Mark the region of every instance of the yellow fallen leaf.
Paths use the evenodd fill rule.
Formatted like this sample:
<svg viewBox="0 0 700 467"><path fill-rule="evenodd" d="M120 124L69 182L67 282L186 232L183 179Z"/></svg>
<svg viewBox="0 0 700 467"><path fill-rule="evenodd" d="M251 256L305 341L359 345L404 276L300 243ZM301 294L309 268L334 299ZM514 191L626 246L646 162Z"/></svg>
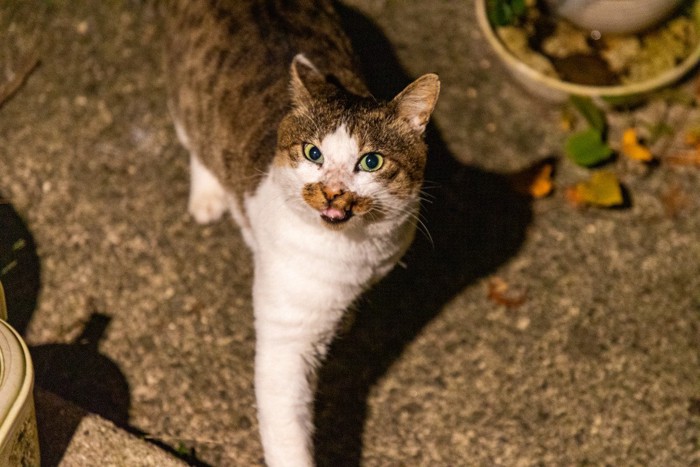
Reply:
<svg viewBox="0 0 700 467"><path fill-rule="evenodd" d="M488 299L497 304L502 305L508 308L516 308L525 303L527 299L527 295L526 291L519 291L513 292L510 288L509 284L499 277L493 277L488 284Z"/></svg>
<svg viewBox="0 0 700 467"><path fill-rule="evenodd" d="M539 172L530 184L529 191L530 195L534 198L542 198L548 196L553 191L554 185L552 180L553 166L554 165L548 164L542 166Z"/></svg>
<svg viewBox="0 0 700 467"><path fill-rule="evenodd" d="M647 162L653 160L653 156L651 152L647 147L640 143L635 128L628 128L623 133L622 138L621 151L623 155L633 160Z"/></svg>
<svg viewBox="0 0 700 467"><path fill-rule="evenodd" d="M620 183L614 173L607 171L600 171L592 174L590 179L579 183L569 188L566 193L567 199L576 206L587 205L592 205L602 207L610 207L619 206L624 203L624 199Z"/></svg>
<svg viewBox="0 0 700 467"><path fill-rule="evenodd" d="M684 143L689 146L696 146L700 145L700 127L696 125L686 130L684 134Z"/></svg>
<svg viewBox="0 0 700 467"><path fill-rule="evenodd" d="M515 190L522 195L537 199L550 195L554 188L553 176L554 170L554 162L550 157L541 161L535 163L518 172L512 174L511 179L512 184Z"/></svg>

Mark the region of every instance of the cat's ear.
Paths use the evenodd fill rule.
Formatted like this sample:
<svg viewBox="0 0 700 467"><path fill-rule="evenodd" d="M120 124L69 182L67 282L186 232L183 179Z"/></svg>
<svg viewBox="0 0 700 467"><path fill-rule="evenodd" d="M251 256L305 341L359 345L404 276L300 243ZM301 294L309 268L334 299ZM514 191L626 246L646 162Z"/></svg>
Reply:
<svg viewBox="0 0 700 467"><path fill-rule="evenodd" d="M325 78L311 62L302 54L297 54L292 61L290 68L291 84L290 82L292 102L298 107L308 107L313 100L313 96L326 86L326 82Z"/></svg>
<svg viewBox="0 0 700 467"><path fill-rule="evenodd" d="M433 111L439 95L440 87L440 82L437 75L431 73L422 76L410 84L392 100L392 104L396 105L398 117L407 122L412 129L422 134Z"/></svg>

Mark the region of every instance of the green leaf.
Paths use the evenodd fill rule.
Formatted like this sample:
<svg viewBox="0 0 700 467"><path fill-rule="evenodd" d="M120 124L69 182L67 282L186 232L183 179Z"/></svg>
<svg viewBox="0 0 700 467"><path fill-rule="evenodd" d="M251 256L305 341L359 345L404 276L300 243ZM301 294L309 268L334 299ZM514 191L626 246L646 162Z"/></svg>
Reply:
<svg viewBox="0 0 700 467"><path fill-rule="evenodd" d="M526 5L525 0L511 0L511 8L513 13L515 17L519 17L523 15L525 13L526 9Z"/></svg>
<svg viewBox="0 0 700 467"><path fill-rule="evenodd" d="M489 21L493 26L504 26L509 24L509 20L507 8L506 9L507 5L504 4L503 0L489 0L487 3L487 9Z"/></svg>
<svg viewBox="0 0 700 467"><path fill-rule="evenodd" d="M525 0L487 0L487 13L490 23L494 26L505 26L514 24L518 19L525 14L527 6L526 5Z"/></svg>
<svg viewBox="0 0 700 467"><path fill-rule="evenodd" d="M612 157L613 151L603 140L602 133L593 127L588 129L571 135L567 140L565 144L565 151L568 157L573 160L576 164L588 167L596 165Z"/></svg>
<svg viewBox="0 0 700 467"><path fill-rule="evenodd" d="M604 112L597 106L593 102L590 98L573 95L569 98L573 105L581 114L589 124L593 128L602 134L605 133L606 127L607 126Z"/></svg>

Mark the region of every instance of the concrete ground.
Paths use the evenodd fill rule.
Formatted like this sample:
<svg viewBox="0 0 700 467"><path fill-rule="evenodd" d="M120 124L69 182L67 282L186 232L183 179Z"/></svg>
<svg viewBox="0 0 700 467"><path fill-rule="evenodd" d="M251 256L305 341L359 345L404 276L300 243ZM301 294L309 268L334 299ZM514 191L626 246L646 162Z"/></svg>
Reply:
<svg viewBox="0 0 700 467"><path fill-rule="evenodd" d="M341 10L376 95L388 98L420 73L439 72L443 87L428 141L432 150L426 191L434 197L426 207L426 221L433 243L421 234L406 259L407 269L399 269L361 301L354 325L338 339L323 370L317 404L317 455L320 465L411 466L700 465L700 181L699 168L662 162L648 169L620 160L610 165L624 183L629 204L624 209L576 209L567 202L564 188L591 175L563 157L562 107L528 95L511 80L477 30L472 2L347 0ZM1 266L13 324L25 335L35 362L38 386L195 465L238 466L262 465L252 388L253 335L250 292L252 260L231 220L202 227L186 214L188 175L186 152L178 144L165 107L158 48L159 29L151 7L140 1L8 1L0 6L0 82L6 82L35 56L41 61L18 91L0 107L0 246L15 245ZM556 192L548 198L531 202L513 193L507 175L551 155L557 158ZM620 125L666 114L677 135L700 120L694 108L657 103L615 117ZM40 403L37 416L57 423L52 432L79 433L76 417L55 416ZM45 447L49 464L77 465L65 440ZM522 304L508 307L487 292L498 278ZM82 438L94 465L107 448L99 436ZM662 147L667 155L679 149L679 136Z"/></svg>

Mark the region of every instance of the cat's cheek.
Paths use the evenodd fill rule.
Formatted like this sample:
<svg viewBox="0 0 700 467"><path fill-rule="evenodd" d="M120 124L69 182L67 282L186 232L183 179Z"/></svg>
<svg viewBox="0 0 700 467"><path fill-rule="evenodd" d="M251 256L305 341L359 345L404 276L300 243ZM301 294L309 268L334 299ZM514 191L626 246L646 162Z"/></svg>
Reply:
<svg viewBox="0 0 700 467"><path fill-rule="evenodd" d="M293 192L298 193L301 188L307 183L314 182L319 178L318 169L314 166L308 167L311 165L303 161L296 167L276 167L274 171L274 176L277 182L281 183L285 187L285 191L289 193Z"/></svg>
<svg viewBox="0 0 700 467"><path fill-rule="evenodd" d="M378 181L375 175L368 173L360 173L355 176L354 183L349 188L359 196L367 198L372 198L382 193L386 190L384 184Z"/></svg>
<svg viewBox="0 0 700 467"><path fill-rule="evenodd" d="M301 196L304 201L312 208L317 211L319 211L327 207L326 199L323 194L318 184L309 183L304 185L301 191Z"/></svg>
<svg viewBox="0 0 700 467"><path fill-rule="evenodd" d="M372 210L375 206L375 203L372 198L363 196L358 196L355 202L353 210L354 213L361 216L366 214Z"/></svg>

